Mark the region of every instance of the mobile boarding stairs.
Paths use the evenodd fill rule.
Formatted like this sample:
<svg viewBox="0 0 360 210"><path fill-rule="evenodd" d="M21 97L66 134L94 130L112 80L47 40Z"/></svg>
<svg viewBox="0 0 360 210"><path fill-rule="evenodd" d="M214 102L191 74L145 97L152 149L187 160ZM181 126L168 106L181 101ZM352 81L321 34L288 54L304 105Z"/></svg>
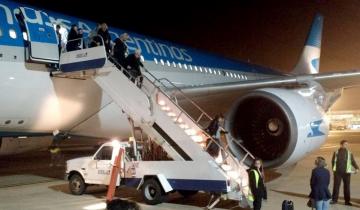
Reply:
<svg viewBox="0 0 360 210"><path fill-rule="evenodd" d="M212 198L207 208L212 208L222 199L229 199L238 200L240 206L245 207L248 203L246 198L249 192L247 167L244 163L245 159L254 157L240 144L239 145L246 153L242 160L237 159L231 152L228 147L223 147L204 131L204 127L199 122L208 123L212 118L200 108L195 102L190 99L170 81L165 78L159 79L143 68L143 81L140 88L127 75L131 75L115 61L111 62L107 58L104 46L95 47L62 53L60 59L60 71L55 76L68 78L76 76L86 79L93 79L112 99L134 124L147 134L150 139L163 148L174 161L140 161L139 164L144 166L150 174L162 174L167 180L171 188L163 193L180 190L212 192ZM207 151L207 141L217 144L226 156L212 157ZM187 104L196 116L188 114L179 104L177 100L178 95L182 96L181 104Z"/></svg>

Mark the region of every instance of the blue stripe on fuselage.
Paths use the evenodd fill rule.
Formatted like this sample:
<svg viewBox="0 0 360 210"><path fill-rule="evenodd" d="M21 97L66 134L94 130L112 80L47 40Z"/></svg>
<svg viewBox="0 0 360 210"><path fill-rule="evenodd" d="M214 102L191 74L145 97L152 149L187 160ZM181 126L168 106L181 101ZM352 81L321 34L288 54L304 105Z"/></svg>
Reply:
<svg viewBox="0 0 360 210"><path fill-rule="evenodd" d="M144 36L139 34L120 29L110 28L112 39L114 39L126 31L130 36L130 40L127 42L130 52L134 51L137 48L141 48L145 60L152 61L155 59L178 63L196 66L200 66L218 69L226 69L252 73L269 74L280 75L280 73L269 68L255 65L244 62L229 59L214 55L209 53L205 53L191 48L179 45L166 41ZM13 13L14 9L24 5L4 0L0 0L0 12L1 28L3 35L0 39L0 45L23 46L22 33ZM84 29L84 37L96 26L96 23L89 21L68 16L62 14L49 11L44 11L49 15L50 21L54 24L59 23L69 30L72 24L77 24L79 27ZM8 32L10 29L14 29L17 35L17 39L11 39ZM32 7L30 7L36 9L38 8Z"/></svg>

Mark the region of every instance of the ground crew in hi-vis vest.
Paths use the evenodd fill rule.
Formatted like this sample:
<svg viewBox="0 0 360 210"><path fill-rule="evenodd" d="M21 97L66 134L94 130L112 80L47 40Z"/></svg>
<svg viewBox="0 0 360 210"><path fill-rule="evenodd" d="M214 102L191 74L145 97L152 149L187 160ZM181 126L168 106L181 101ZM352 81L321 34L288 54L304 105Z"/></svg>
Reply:
<svg viewBox="0 0 360 210"><path fill-rule="evenodd" d="M357 173L359 169L358 165L356 163L352 154L348 149L348 143L346 140L342 140L340 144L340 148L336 151L334 152L332 160L332 167L334 174L334 181L332 199L331 204L336 204L338 200L339 193L339 189L341 182L342 179L344 183L344 191L345 205L353 206L352 205L350 201L350 181L351 173ZM352 170L352 167L354 167L355 171Z"/></svg>
<svg viewBox="0 0 360 210"><path fill-rule="evenodd" d="M249 195L248 200L253 202L253 209L256 210L260 210L261 208L262 203L262 199L267 199L267 194L266 189L264 183L264 175L262 167L262 161L259 159L255 159L253 164L252 166L249 170L249 183L250 189L251 191Z"/></svg>

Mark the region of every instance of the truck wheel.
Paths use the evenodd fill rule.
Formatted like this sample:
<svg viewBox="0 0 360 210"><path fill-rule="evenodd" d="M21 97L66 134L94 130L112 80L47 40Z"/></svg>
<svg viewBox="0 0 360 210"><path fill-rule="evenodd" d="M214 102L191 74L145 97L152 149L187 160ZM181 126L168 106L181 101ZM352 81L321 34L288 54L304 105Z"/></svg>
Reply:
<svg viewBox="0 0 360 210"><path fill-rule="evenodd" d="M82 195L85 191L87 186L84 181L82 177L80 175L76 174L75 174L71 176L69 182L69 187L72 194L77 195Z"/></svg>
<svg viewBox="0 0 360 210"><path fill-rule="evenodd" d="M154 179L148 179L143 183L142 190L143 197L146 203L150 205L155 205L163 202L165 196L160 185L158 181Z"/></svg>
<svg viewBox="0 0 360 210"><path fill-rule="evenodd" d="M186 197L184 198L190 197L198 193L198 191L194 190L178 190L178 193L184 197Z"/></svg>

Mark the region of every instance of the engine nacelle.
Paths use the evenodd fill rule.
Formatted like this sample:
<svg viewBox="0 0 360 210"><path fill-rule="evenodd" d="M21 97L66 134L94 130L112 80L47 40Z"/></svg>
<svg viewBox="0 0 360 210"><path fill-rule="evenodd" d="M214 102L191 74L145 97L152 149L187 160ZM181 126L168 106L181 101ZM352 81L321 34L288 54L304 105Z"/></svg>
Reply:
<svg viewBox="0 0 360 210"><path fill-rule="evenodd" d="M328 134L328 124L322 113L313 101L302 96L295 90L271 88L256 90L247 94L240 98L235 102L227 115L226 128L235 141L243 144L253 155L262 159L266 168L274 168L285 167L294 164L306 155L320 147L326 139ZM238 145L229 141L230 148L237 157L242 158L245 153L240 149Z"/></svg>

